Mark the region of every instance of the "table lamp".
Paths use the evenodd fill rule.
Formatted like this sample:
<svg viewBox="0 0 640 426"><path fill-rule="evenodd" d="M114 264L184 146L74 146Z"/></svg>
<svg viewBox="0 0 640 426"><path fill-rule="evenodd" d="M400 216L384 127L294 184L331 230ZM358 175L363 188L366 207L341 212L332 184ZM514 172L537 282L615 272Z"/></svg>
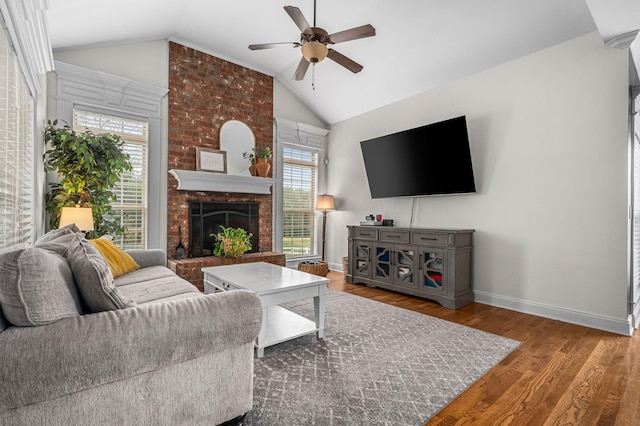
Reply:
<svg viewBox="0 0 640 426"><path fill-rule="evenodd" d="M94 230L94 224L93 220L92 209L77 205L74 207L62 207L59 224L59 228L74 223L82 232Z"/></svg>
<svg viewBox="0 0 640 426"><path fill-rule="evenodd" d="M317 195L316 205L315 209L321 211L323 215L322 234L322 261L325 262L325 247L326 225L326 220L327 212L335 210L335 202L333 196L324 194L324 195Z"/></svg>

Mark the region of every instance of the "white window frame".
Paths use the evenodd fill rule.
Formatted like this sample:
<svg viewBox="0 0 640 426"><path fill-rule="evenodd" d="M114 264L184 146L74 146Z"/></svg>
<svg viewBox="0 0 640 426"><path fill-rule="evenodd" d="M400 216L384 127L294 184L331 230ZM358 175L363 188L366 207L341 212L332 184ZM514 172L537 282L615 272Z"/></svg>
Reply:
<svg viewBox="0 0 640 426"><path fill-rule="evenodd" d="M39 124L43 119L39 105L47 101L41 87L45 74L53 69L52 52L46 20L47 2L26 2L15 0L0 0L0 24L15 55L15 60L12 65L16 70L19 77L27 87L21 87L22 97L28 97L28 111L19 118L22 126L21 133L26 135L20 142L27 145L18 165L5 164L5 167L15 167L26 171L22 176L18 191L15 195L25 200L22 207L28 210L21 212L20 226L28 233L22 232L20 238L0 236L0 240L4 240L2 251L15 249L32 242L44 230L43 181L44 174L42 156L42 144L36 135L43 133L43 125ZM7 96L7 111L20 109L18 105L10 103Z"/></svg>
<svg viewBox="0 0 640 426"><path fill-rule="evenodd" d="M84 132L87 128L95 134L108 133L120 136L125 143L125 153L128 148L138 147L142 155L141 161L137 162L135 158L131 158L131 163L134 168L139 167L142 174L142 179L136 187L142 186L142 197L139 203L129 203L123 202L123 197L126 193L126 186L124 182L134 172L124 172L121 176L121 180L116 185L113 190L117 197L117 201L110 206L120 219L120 224L127 229L126 220L123 212L128 211L141 213L142 221L139 227L140 239L132 240L130 235L136 227L128 229L124 236L114 236L114 242L124 249L146 248L147 219L148 165L148 120L133 118L78 109L74 109L74 118L73 129L77 132ZM115 127L109 126L109 122L116 123Z"/></svg>
<svg viewBox="0 0 640 426"><path fill-rule="evenodd" d="M275 135L274 177L277 183L273 186L274 197L273 202L273 249L278 252L283 252L283 219L284 215L283 202L283 146L289 146L312 150L316 150L317 156L316 194L326 193L326 141L329 130L276 117L274 129ZM321 232L320 225L321 215L316 213L314 217L315 247L314 254L302 257L287 257L287 267L295 267L300 260L319 260L320 256Z"/></svg>
<svg viewBox="0 0 640 426"><path fill-rule="evenodd" d="M12 47L9 35L2 29L0 33L0 93L0 157L0 251L23 247L33 242L34 194L34 139L33 118L35 102L18 61L15 51Z"/></svg>
<svg viewBox="0 0 640 426"><path fill-rule="evenodd" d="M319 169L318 164L319 150L285 143L282 148L283 155L281 156L283 167L282 192L283 190L283 207L282 211L283 233L281 240L283 244L282 252L286 254L287 259L294 260L313 258L318 256L317 231L317 225L314 212L315 202L318 192L318 179ZM290 254L285 252L284 241L284 218L286 214L284 205L285 189L284 169L289 162L294 167L299 166L303 168L307 168L312 170L313 175L311 179L311 189L313 196L309 206L301 206L299 213L305 214L310 213L311 216L312 226L310 238L312 243L310 248L312 252L304 254ZM313 162L298 161L294 160L286 161L284 153L287 149L301 151L312 155ZM309 212L306 211L308 208Z"/></svg>
<svg viewBox="0 0 640 426"><path fill-rule="evenodd" d="M57 118L70 124L73 122L73 108L129 118L149 121L147 188L148 207L147 214L146 248L160 248L166 250L167 242L167 159L166 146L161 141L162 99L168 94L168 89L137 82L129 79L56 61L55 65L57 77L57 91L56 95L57 117L51 117L50 120Z"/></svg>

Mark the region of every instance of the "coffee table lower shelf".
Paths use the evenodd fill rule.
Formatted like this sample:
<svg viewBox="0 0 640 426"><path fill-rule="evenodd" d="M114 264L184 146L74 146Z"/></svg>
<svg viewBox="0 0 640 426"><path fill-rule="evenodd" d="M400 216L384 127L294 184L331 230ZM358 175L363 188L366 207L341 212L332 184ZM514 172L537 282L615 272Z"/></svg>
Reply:
<svg viewBox="0 0 640 426"><path fill-rule="evenodd" d="M256 346L261 355L265 347L271 346L280 343L309 334L315 333L319 330L315 322L308 319L277 305L266 307L266 314L267 318L262 318L266 323L266 331L264 341L256 342Z"/></svg>
<svg viewBox="0 0 640 426"><path fill-rule="evenodd" d="M229 265L203 268L205 293L213 293L217 291L231 291L239 289L254 291L260 299L262 305L263 317L261 328L255 343L258 359L264 355L264 348L309 334L315 333L318 339L324 339L324 329L327 287L329 279L304 272L262 262L253 263ZM314 321L297 314L282 307L285 303L313 298L314 310Z"/></svg>

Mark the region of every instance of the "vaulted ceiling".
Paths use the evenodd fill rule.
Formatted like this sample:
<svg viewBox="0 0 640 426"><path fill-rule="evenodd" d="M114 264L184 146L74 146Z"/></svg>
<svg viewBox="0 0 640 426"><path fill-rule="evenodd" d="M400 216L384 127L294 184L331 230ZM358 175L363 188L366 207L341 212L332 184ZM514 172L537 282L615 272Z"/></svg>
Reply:
<svg viewBox="0 0 640 426"><path fill-rule="evenodd" d="M312 26L314 21L314 0L286 0L282 1L240 0L234 2L214 0L50 0L48 21L53 51L162 39L169 39L273 76L312 108L327 123L332 124L466 76L594 31L599 31L605 42L640 29L640 1L634 0L375 0L317 0L315 22L330 34L365 24L371 24L376 30L376 36L336 44L333 48L364 66L361 72L354 74L329 59L310 67L303 81L294 81L292 77L301 57L300 48L286 48L252 51L247 48L249 44L277 42L300 42L300 31L282 7L289 5L298 7Z"/></svg>

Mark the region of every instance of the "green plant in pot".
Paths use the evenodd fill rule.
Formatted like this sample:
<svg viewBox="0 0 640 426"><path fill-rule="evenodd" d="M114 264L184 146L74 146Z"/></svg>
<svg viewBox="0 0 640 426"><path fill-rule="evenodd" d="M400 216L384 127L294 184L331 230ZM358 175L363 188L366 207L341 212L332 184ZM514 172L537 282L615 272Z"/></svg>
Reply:
<svg viewBox="0 0 640 426"><path fill-rule="evenodd" d="M267 177L271 166L270 165L267 160L272 159L272 152L269 146L261 149L257 150L257 154L258 160L256 163L256 168L258 176L263 177Z"/></svg>
<svg viewBox="0 0 640 426"><path fill-rule="evenodd" d="M264 148L260 149L258 153L258 158L260 159L269 160L267 159L272 159L272 152L269 146Z"/></svg>
<svg viewBox="0 0 640 426"><path fill-rule="evenodd" d="M252 249L250 240L253 234L248 232L244 229L240 228L226 227L220 225L221 232L214 234L210 234L210 236L215 237L216 241L214 246L214 250L213 254L216 256L229 257L239 257L246 252Z"/></svg>
<svg viewBox="0 0 640 426"><path fill-rule="evenodd" d="M251 152L243 152L243 158L249 160L250 164L249 171L252 176L256 176L256 170L255 166L256 162L256 148L254 147Z"/></svg>
<svg viewBox="0 0 640 426"><path fill-rule="evenodd" d="M50 230L58 227L62 207L70 207L78 205L82 207L91 207L93 216L94 230L87 233L87 238L96 238L106 234L111 235L124 235L125 229L114 216L111 204L117 199L113 189L119 181L122 172L133 170L128 155L124 151L124 141L117 135L105 133L96 135L88 129L80 133L73 130L66 123L62 128L57 127L58 121L48 121L43 139L49 148L44 154L45 171L58 174L58 183L49 183L49 190L45 195L45 208L49 216Z"/></svg>

